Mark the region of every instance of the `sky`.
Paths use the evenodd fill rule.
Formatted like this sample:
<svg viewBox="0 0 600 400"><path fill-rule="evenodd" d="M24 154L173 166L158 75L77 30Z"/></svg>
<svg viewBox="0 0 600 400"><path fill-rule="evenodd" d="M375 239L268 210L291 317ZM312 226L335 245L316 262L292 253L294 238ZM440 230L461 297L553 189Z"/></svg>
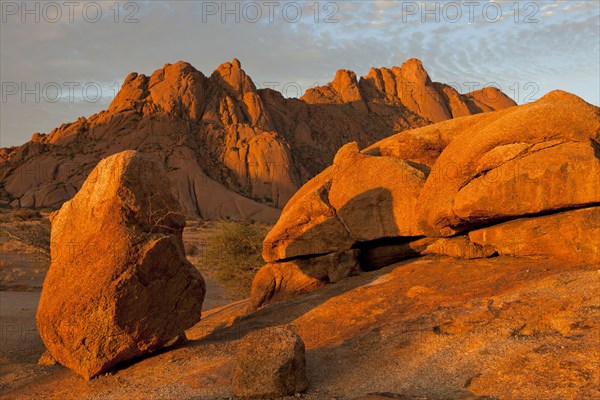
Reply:
<svg viewBox="0 0 600 400"><path fill-rule="evenodd" d="M569 91L596 105L600 104L600 2L596 1L346 1L114 1L0 1L0 77L2 92L0 107L0 147L19 145L29 140L34 132L50 132L53 128L107 108L127 74L133 72L148 74L168 63L187 61L208 76L223 62L237 58L258 87L273 87L288 97L298 97L311 86L328 84L338 69L351 69L359 76L366 75L371 67L392 67L412 58L421 59L432 80L451 84L463 93L490 85L498 87L520 104L534 101L555 88Z"/></svg>

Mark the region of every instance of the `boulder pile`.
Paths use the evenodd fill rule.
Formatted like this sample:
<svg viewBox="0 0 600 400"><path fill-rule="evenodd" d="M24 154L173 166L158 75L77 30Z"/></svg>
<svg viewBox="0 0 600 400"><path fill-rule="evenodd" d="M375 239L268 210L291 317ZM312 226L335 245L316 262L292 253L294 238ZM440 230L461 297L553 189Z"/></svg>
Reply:
<svg viewBox="0 0 600 400"><path fill-rule="evenodd" d="M338 151L332 165L308 182L290 199L276 224L264 241L263 257L267 264L257 273L252 286L251 303L253 308L308 292L347 276L386 265L404 258L430 254L464 258L476 258L504 255L520 257L548 257L580 262L600 263L600 113L598 108L569 93L555 90L535 102L494 112L465 117L399 133L374 144L361 151L356 143L349 143ZM344 262L327 267L330 257L343 257ZM326 271L335 270L333 276Z"/></svg>

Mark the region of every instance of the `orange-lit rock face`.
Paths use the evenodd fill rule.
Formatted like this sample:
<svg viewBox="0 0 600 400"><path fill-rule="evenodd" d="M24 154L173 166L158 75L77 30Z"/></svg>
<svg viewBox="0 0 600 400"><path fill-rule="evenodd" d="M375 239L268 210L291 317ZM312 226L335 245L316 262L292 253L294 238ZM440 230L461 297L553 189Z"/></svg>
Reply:
<svg viewBox="0 0 600 400"><path fill-rule="evenodd" d="M125 151L103 160L92 172L76 196L52 215L51 248L51 266L44 282L37 314L37 326L43 341L53 358L87 378L101 374L119 362L156 350L199 321L205 290L203 278L185 257L181 235L185 222L178 203L169 191L169 182L162 168L145 156L133 151Z"/></svg>
<svg viewBox="0 0 600 400"><path fill-rule="evenodd" d="M0 150L0 179L7 184L0 188L0 202L18 207L58 207L75 194L89 173L101 158L125 150L138 150L161 161L168 172L173 191L186 215L207 218L229 218L275 222L281 210L297 189L325 168L342 145L355 140L362 148L400 131L455 117L512 106L513 102L500 92L488 97L485 91L461 95L452 88L432 82L420 62L411 59L400 68L375 70L358 81L353 71L339 70L329 85L308 90L302 99L287 99L272 89L257 89L237 59L221 65L208 77L184 61L166 65L149 76L133 73L127 76L119 92L106 111L60 126L47 135L36 134L24 146Z"/></svg>
<svg viewBox="0 0 600 400"><path fill-rule="evenodd" d="M600 264L600 207L590 207L577 210L567 211L545 216L518 219L469 232L469 237L473 242L493 247L497 250L499 254L520 257L547 257L575 262Z"/></svg>
<svg viewBox="0 0 600 400"><path fill-rule="evenodd" d="M568 93L556 91L533 103L496 112L461 118L402 132L373 144L361 152L355 142L343 146L335 156L333 164L299 190L284 209L279 220L263 242L263 258L270 264L264 268L285 276L284 268L296 258L316 257L357 248L363 251L361 268L369 270L405 258L430 254L468 259L491 257L498 254L531 257L547 257L576 262L598 262L600 250L596 207L600 202L600 121L598 108ZM412 70L412 80L428 81L417 68ZM390 83L383 79L376 86L390 91ZM387 76L384 72L370 71L374 77ZM472 96L488 96L482 91ZM278 296L285 298L285 287Z"/></svg>
<svg viewBox="0 0 600 400"><path fill-rule="evenodd" d="M485 122L468 127L445 148L434 165L419 198L423 227L430 234L447 235L481 225L522 216L600 203L600 161L598 151L600 121L597 108L568 93L556 91L551 93L534 103L490 114Z"/></svg>

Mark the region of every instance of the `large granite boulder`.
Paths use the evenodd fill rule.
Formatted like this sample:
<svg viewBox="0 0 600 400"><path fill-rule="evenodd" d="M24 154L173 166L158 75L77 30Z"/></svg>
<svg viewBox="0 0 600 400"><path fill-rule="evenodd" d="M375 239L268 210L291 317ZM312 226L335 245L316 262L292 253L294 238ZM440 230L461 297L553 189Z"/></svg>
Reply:
<svg viewBox="0 0 600 400"><path fill-rule="evenodd" d="M203 276L186 260L182 240L185 218L180 214L178 201L172 196L164 170L146 156L134 151L125 151L102 160L91 173L78 193L51 216L51 266L44 282L37 314L37 324L42 340L54 359L88 379L103 373L118 363L156 350L164 346L200 320L205 288Z"/></svg>
<svg viewBox="0 0 600 400"><path fill-rule="evenodd" d="M263 248L263 258L268 262L288 259L300 256L316 255L349 250L357 241L369 241L386 237L405 236L418 236L423 234L417 225L416 215L413 210L417 207L417 199L427 176L424 172L408 163L394 157L365 155L360 152L356 143L352 142L342 147L336 155L333 165L314 178L298 191L286 206L278 222L266 237Z"/></svg>

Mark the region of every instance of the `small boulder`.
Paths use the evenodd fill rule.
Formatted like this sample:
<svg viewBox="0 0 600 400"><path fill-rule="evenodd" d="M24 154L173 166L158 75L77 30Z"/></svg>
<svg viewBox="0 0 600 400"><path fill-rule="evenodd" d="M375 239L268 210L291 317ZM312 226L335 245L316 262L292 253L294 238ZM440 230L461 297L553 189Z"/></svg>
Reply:
<svg viewBox="0 0 600 400"><path fill-rule="evenodd" d="M48 351L45 351L41 356L38 361L38 365L43 366L53 366L58 365L56 361Z"/></svg>
<svg viewBox="0 0 600 400"><path fill-rule="evenodd" d="M40 335L51 356L58 362L89 379L105 372L118 363L156 350L170 343L188 328L199 322L205 291L204 279L185 257L182 234L186 219L179 212L179 203L171 194L169 182L163 169L149 158L135 151L125 151L102 160L91 173L76 196L51 215L51 265L44 282L36 318Z"/></svg>
<svg viewBox="0 0 600 400"><path fill-rule="evenodd" d="M272 398L291 395L302 392L307 389L308 383L306 375L305 346L301 338L291 330L278 327L271 327L249 333L239 341L233 374L232 387L235 396L255 398Z"/></svg>

